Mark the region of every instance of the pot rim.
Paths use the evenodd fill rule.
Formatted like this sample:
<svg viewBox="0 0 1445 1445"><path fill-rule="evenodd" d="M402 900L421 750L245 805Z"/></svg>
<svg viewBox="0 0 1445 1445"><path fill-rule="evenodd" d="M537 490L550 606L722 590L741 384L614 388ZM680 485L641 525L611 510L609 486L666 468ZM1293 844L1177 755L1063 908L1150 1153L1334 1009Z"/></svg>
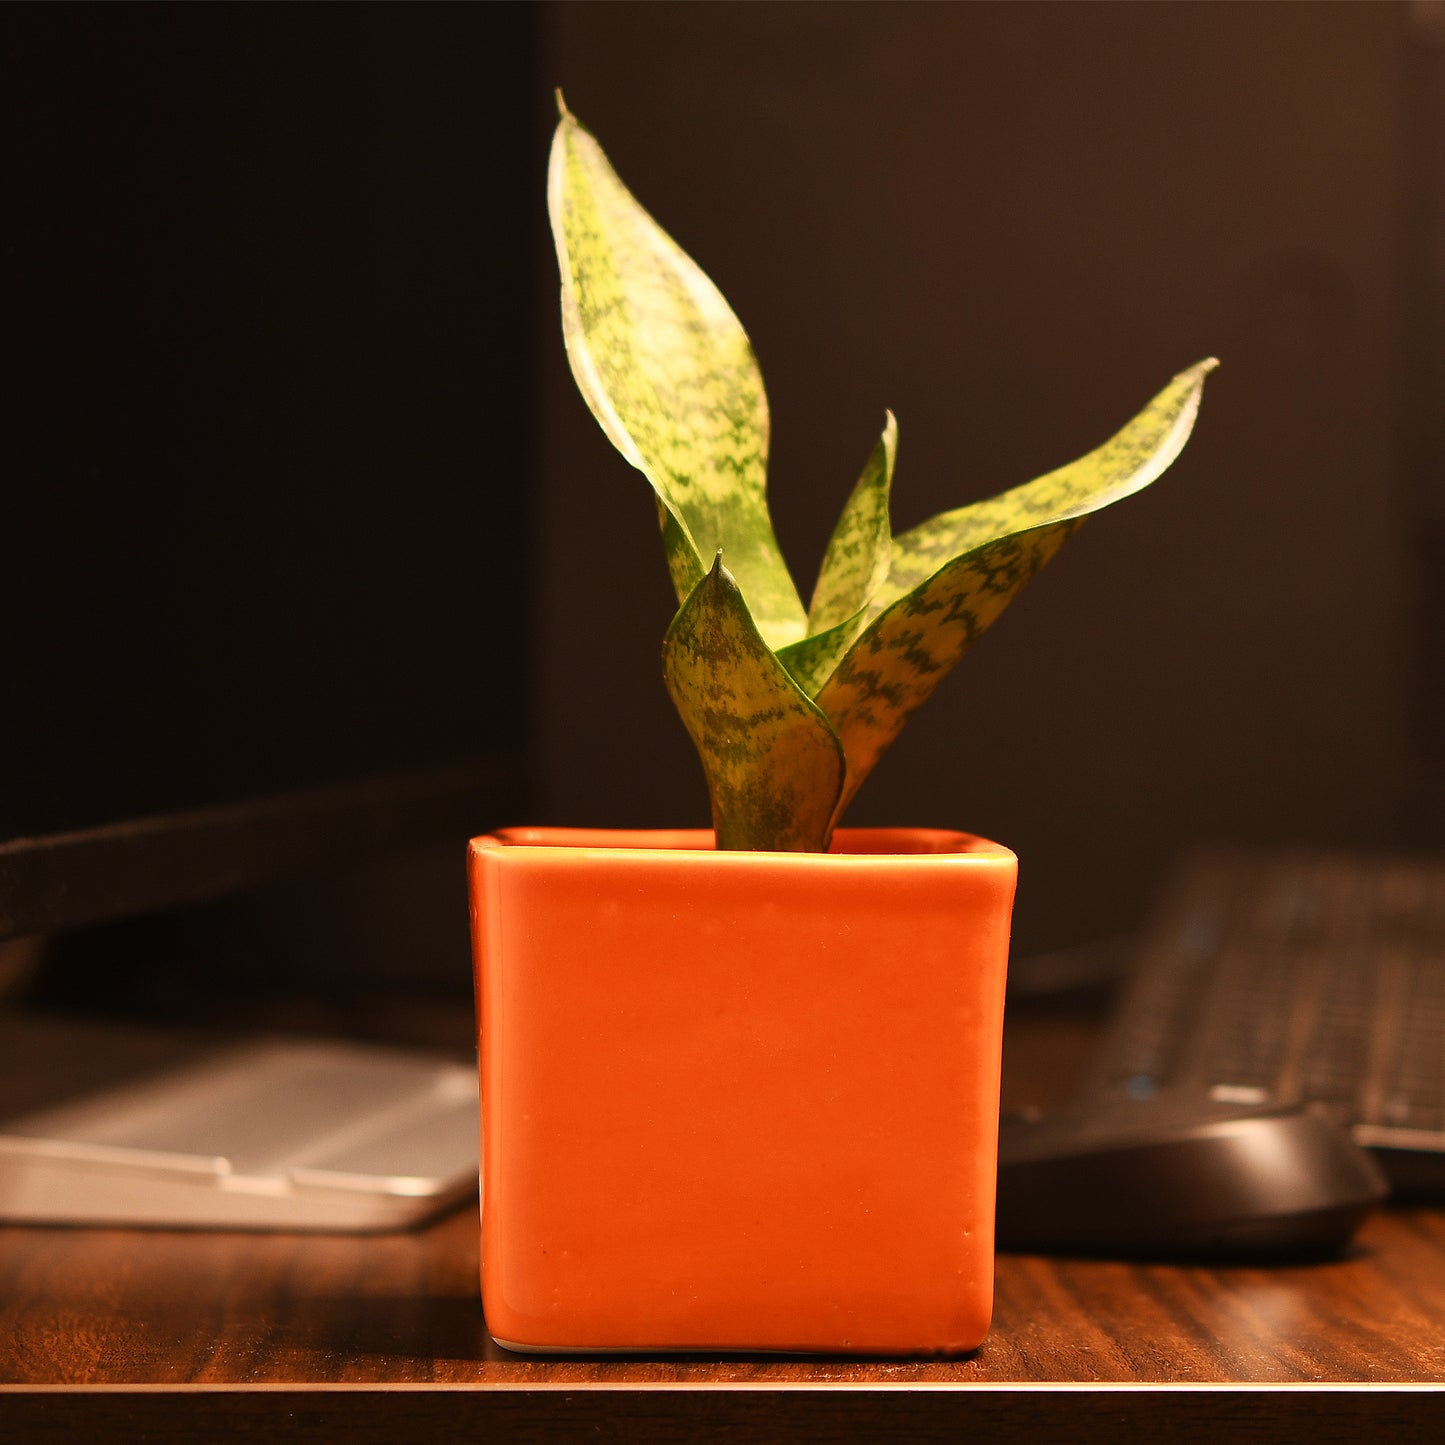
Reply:
<svg viewBox="0 0 1445 1445"><path fill-rule="evenodd" d="M716 850L712 829L617 829L537 826L499 828L469 840L472 850L619 857L654 857L664 854L677 858L711 859L726 866L746 866L753 860L826 866L829 862L867 859L879 862L906 863L915 860L1004 861L1016 864L1016 855L1006 846L973 834L955 830L907 826L838 828L828 853L751 850Z"/></svg>

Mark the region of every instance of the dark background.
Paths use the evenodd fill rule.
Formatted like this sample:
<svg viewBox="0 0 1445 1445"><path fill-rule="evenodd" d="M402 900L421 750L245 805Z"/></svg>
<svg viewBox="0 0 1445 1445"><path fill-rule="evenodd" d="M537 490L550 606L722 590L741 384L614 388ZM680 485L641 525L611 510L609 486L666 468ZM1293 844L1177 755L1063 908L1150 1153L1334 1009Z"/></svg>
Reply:
<svg viewBox="0 0 1445 1445"><path fill-rule="evenodd" d="M7 106L7 305L6 666L0 673L6 764L0 796L0 838L101 823L380 770L467 759L512 740L530 717L534 417L528 380L536 343L537 230L519 199L533 190L538 24L522 9L401 12L383 7L64 7L10 7L4 18Z"/></svg>
<svg viewBox="0 0 1445 1445"><path fill-rule="evenodd" d="M1100 443L1181 367L1218 354L1194 441L1160 484L1085 527L912 722L859 797L849 821L962 826L1008 842L1024 860L1016 937L1025 952L1132 929L1171 862L1195 843L1230 839L1416 849L1443 843L1445 484L1441 480L1441 6L1426 4L584 4L425 7L8 7L4 13L6 350L0 840L395 770L530 756L530 821L624 825L705 822L702 777L661 685L657 651L672 607L645 482L616 457L575 393L563 359L544 206L552 86L559 85L641 199L718 283L753 335L773 405L773 515L805 597L834 518L890 406L900 418L897 528L1043 473ZM467 977L458 836L350 887L340 933L292 894L266 916L290 920L289 969L322 949L367 952L395 977ZM359 892L391 922L356 922Z"/></svg>
<svg viewBox="0 0 1445 1445"><path fill-rule="evenodd" d="M0 932L51 925L43 992L69 1001L153 1009L210 989L282 988L302 977L468 988L462 853L467 835L503 821L530 791L536 700L536 386L547 231L538 202L550 99L541 81L542 13L526 6L9 6L0 14L6 454L0 482L0 617ZM99 825L112 831L55 856L48 840ZM208 808L239 804L261 812L196 827ZM160 814L144 838L113 826ZM31 970L33 947L0 980Z"/></svg>
<svg viewBox="0 0 1445 1445"><path fill-rule="evenodd" d="M548 10L549 71L634 191L721 287L751 333L769 386L773 423L772 506L781 540L806 597L829 530L889 406L901 425L894 518L898 528L1044 472L1102 442L1176 371L1210 353L1222 358L1185 456L1153 489L1088 523L914 718L857 799L850 820L966 827L1008 842L1023 859L1015 941L1024 949L1059 945L1132 928L1172 860L1195 843L1235 840L1401 848L1441 842L1441 711L1426 696L1442 677L1445 631L1427 615L1445 568L1426 554L1441 518L1439 245L1440 7L1181 4L558 6ZM699 773L656 677L656 647L671 606L641 480L617 460L579 401L555 341L543 358L543 774L550 820L642 822L706 817ZM598 567L617 582L606 606L596 605Z"/></svg>

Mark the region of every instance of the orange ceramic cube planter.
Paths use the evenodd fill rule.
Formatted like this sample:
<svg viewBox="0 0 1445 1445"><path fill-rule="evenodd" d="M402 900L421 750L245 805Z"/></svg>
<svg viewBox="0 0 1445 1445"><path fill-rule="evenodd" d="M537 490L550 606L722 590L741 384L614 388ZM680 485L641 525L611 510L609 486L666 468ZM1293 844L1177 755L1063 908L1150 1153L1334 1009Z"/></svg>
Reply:
<svg viewBox="0 0 1445 1445"><path fill-rule="evenodd" d="M963 1352L981 1343L990 1319L1002 1010L1016 859L1009 850L965 834L916 829L840 830L831 854L713 852L711 833L517 829L474 840L468 857L482 1060L482 1295L490 1332L507 1347L534 1350L761 1350L870 1353Z"/></svg>

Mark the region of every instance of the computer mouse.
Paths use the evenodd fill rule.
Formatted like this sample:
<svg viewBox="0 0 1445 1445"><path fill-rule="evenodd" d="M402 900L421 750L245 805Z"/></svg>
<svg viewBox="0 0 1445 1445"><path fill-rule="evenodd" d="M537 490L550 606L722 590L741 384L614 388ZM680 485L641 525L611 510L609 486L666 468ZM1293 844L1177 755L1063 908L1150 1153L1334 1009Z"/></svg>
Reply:
<svg viewBox="0 0 1445 1445"><path fill-rule="evenodd" d="M1146 1101L1090 1102L1038 1117L1007 1116L1001 1121L996 1236L1000 1250L1153 1259L1282 1260L1339 1251L1372 1208L1388 1195L1387 1181L1370 1155L1321 1114L1297 1107L1227 1105L1190 1096L1160 1095Z"/></svg>

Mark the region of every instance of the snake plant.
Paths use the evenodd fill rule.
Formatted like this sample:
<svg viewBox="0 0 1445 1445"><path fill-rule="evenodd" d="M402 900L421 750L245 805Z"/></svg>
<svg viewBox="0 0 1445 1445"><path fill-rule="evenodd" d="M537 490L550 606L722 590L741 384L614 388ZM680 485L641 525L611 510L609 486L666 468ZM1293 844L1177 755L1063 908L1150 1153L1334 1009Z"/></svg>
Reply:
<svg viewBox="0 0 1445 1445"><path fill-rule="evenodd" d="M809 605L805 608L777 543L765 498L770 417L761 374L746 332L717 288L632 197L597 143L559 98L559 119L550 156L548 204L560 270L563 335L574 379L608 438L653 487L666 559L679 604L662 646L663 679L703 762L719 848L825 852L843 811L909 716L1087 515L1148 485L1177 457L1191 432L1210 358L1179 374L1122 430L1089 455L998 496L947 512L895 537L888 517L898 429L891 412L833 531Z"/></svg>

